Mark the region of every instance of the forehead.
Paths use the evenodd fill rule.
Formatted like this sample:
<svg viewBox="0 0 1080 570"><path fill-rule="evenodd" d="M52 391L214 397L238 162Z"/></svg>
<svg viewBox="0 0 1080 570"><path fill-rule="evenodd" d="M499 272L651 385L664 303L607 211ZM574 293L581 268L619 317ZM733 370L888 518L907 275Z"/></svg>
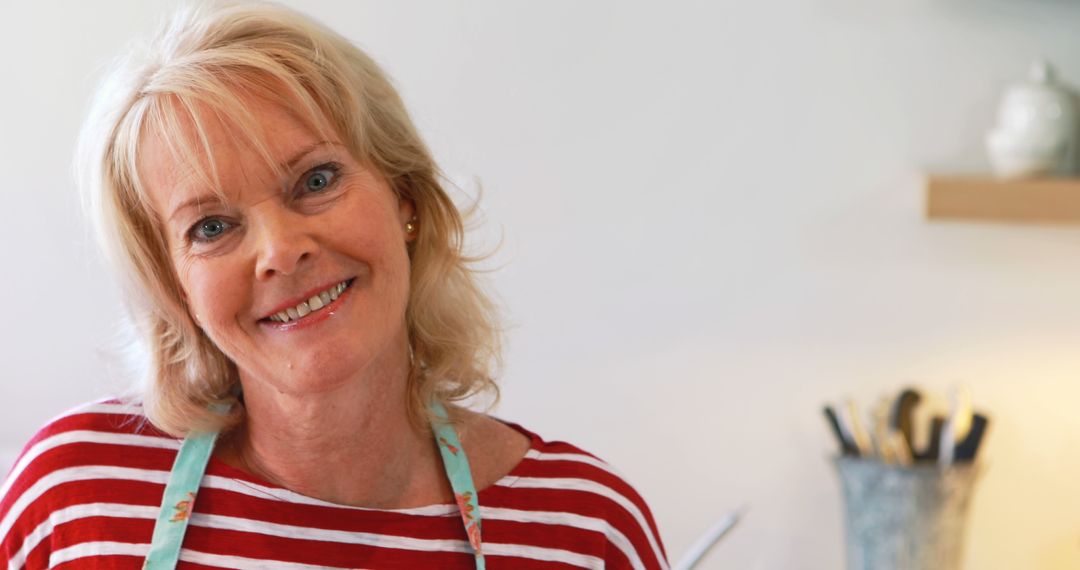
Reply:
<svg viewBox="0 0 1080 570"><path fill-rule="evenodd" d="M336 141L324 126L316 126L302 120L282 104L259 97L246 97L241 100L242 108L233 112L203 104L187 106L175 99L158 101L150 107L138 145L137 173L145 200L161 220L167 220L178 205L196 196L207 195L226 202L243 200L245 191L274 189L283 174L284 166L301 149L309 148L322 140Z"/></svg>

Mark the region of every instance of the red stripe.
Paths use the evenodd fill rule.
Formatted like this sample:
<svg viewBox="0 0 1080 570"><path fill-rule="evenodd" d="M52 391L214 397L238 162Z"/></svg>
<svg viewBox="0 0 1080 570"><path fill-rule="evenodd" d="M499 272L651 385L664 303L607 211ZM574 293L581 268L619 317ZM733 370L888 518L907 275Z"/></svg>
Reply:
<svg viewBox="0 0 1080 570"><path fill-rule="evenodd" d="M446 516L422 516L383 511L288 503L279 500L253 497L226 490L204 487L198 494L195 511L262 521L279 524L338 531L374 533L430 539L445 539L466 540L460 517L456 511Z"/></svg>
<svg viewBox="0 0 1080 570"><path fill-rule="evenodd" d="M149 544L155 521L151 519L138 519L96 516L77 519L54 527L51 539L52 543L67 547L89 542L113 542L133 544Z"/></svg>
<svg viewBox="0 0 1080 570"><path fill-rule="evenodd" d="M529 474L524 476L538 478L573 478L589 480L604 485L638 505L642 505L643 501L636 491L622 479L610 472L590 464L570 461L534 460L530 459L525 467Z"/></svg>
<svg viewBox="0 0 1080 570"><path fill-rule="evenodd" d="M497 569L530 570L564 570L567 568L577 568L560 562L544 561L537 560L519 557L514 557L486 555L485 561L488 568ZM605 568L621 568L617 566L608 566L605 562Z"/></svg>
<svg viewBox="0 0 1080 570"><path fill-rule="evenodd" d="M49 567L49 555L51 551L49 540L44 540L35 547L32 551L27 554L24 568L33 570ZM18 550L17 546L10 551L12 555ZM7 547L5 544L5 551Z"/></svg>
<svg viewBox="0 0 1080 570"><path fill-rule="evenodd" d="M17 479L13 482L8 492L0 501L0 517L6 516L10 508L22 495L28 489L43 477L63 469L84 466L108 466L155 470L166 472L170 470L176 454L173 450L108 444L88 443L72 443L53 448L43 453L27 466Z"/></svg>
<svg viewBox="0 0 1080 570"><path fill-rule="evenodd" d="M157 429L150 423L145 416L126 413L113 414L96 412L77 412L59 418L48 424L32 437L27 447L34 445L42 440L64 432L84 430L108 433L116 433L135 434L177 440Z"/></svg>
<svg viewBox="0 0 1080 570"><path fill-rule="evenodd" d="M107 480L90 480L92 481L71 482L51 488L28 506L21 514L4 542L4 548L9 558L19 549L26 535L32 532L54 512L61 509L82 504L97 503L113 503L148 506L155 508L160 505L164 485L149 483ZM45 540L44 544L56 544L58 549L72 544L54 537ZM124 542L149 542L150 533L142 537L129 537ZM140 521L140 519L131 519L116 517L108 517L114 521ZM28 569L38 567L28 563ZM145 519L152 524L153 520Z"/></svg>
<svg viewBox="0 0 1080 570"><path fill-rule="evenodd" d="M553 441L549 442L544 442L543 448L543 453L558 454L577 454L586 456L601 462L603 462L603 460L569 443L560 441Z"/></svg>
<svg viewBox="0 0 1080 570"><path fill-rule="evenodd" d="M511 488L500 488L507 490L499 494L497 498L489 497L486 504L493 507L500 507L532 511L552 510L558 512L566 512L604 520L621 533L633 544L640 558L645 562L656 560L645 530L629 512L609 499L584 491L552 489L529 489L525 492ZM646 514L647 521L650 516Z"/></svg>
<svg viewBox="0 0 1080 570"><path fill-rule="evenodd" d="M247 558L350 568L362 567L367 568L470 568L474 566L472 554L465 553L400 550L386 547L293 538L230 530L210 529L191 525L185 538L184 547L201 552Z"/></svg>
<svg viewBox="0 0 1080 570"><path fill-rule="evenodd" d="M483 521L484 540L489 543L512 544L557 549L584 555L594 555L605 550L606 538L604 534L595 531L568 526L489 519Z"/></svg>
<svg viewBox="0 0 1080 570"><path fill-rule="evenodd" d="M107 556L96 556L76 559L53 567L56 570L83 570L90 567L95 569L116 570L141 570L143 566L143 561L142 557L112 555ZM26 569L44 568L48 565L38 566L33 565L28 562ZM183 564L179 567L185 567Z"/></svg>
<svg viewBox="0 0 1080 570"><path fill-rule="evenodd" d="M656 543L660 544L658 529L651 512L644 500L636 490L624 480L610 472L590 464L567 460L550 460L528 459L529 463L527 467L530 477L547 478L576 478L585 479L599 483L613 490L633 503L643 515L651 533L657 538ZM663 548L661 544L661 553Z"/></svg>

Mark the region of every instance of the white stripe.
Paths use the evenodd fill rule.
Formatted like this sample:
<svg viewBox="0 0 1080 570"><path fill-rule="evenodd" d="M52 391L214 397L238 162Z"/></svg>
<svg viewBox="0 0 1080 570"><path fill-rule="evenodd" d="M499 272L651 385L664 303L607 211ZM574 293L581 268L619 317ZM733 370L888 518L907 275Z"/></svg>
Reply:
<svg viewBox="0 0 1080 570"><path fill-rule="evenodd" d="M226 568L256 568L272 570L325 570L333 567L302 564L271 560L210 554L183 548L180 552L180 559L186 562ZM133 544L113 542L85 542L53 552L50 558L50 567L82 558L97 556L122 555L144 558L149 550L149 544Z"/></svg>
<svg viewBox="0 0 1080 570"><path fill-rule="evenodd" d="M40 479L23 493L11 506L6 516L0 523L0 537L6 537L15 522L25 509L29 505L47 491L55 486L75 481L120 479L158 483L164 485L167 481L169 473L162 471L106 466L81 466L55 471Z"/></svg>
<svg viewBox="0 0 1080 570"><path fill-rule="evenodd" d="M625 479L625 477L610 465L603 461L589 455L574 453L546 453L536 452L534 459L544 461L572 461L591 465L607 472L621 479Z"/></svg>
<svg viewBox="0 0 1080 570"><path fill-rule="evenodd" d="M83 404L65 411L46 422L46 425L50 425L71 416L89 413L96 413L126 415L143 416L143 407L139 404L135 404L110 401L117 399L114 397L107 397L89 403Z"/></svg>
<svg viewBox="0 0 1080 570"><path fill-rule="evenodd" d="M51 535L52 529L59 525L83 518L94 517L108 517L142 519L156 519L159 508L155 507L123 504L103 503L91 503L72 506L52 512L47 520L38 525L31 533L26 536L20 549L8 561L8 570L19 570L25 564L26 556L45 539Z"/></svg>
<svg viewBox="0 0 1080 570"><path fill-rule="evenodd" d="M117 403L107 403L111 398L107 398L97 401L82 405L64 412L48 421L45 425L52 425L71 416L90 413L142 416L142 406ZM65 442L61 441L53 445L44 445L48 441L65 434L58 434L37 443L33 448L29 449L12 469L0 490L0 497L6 496L11 484L25 468L27 464L43 452ZM67 433L100 433L80 430ZM174 447L179 448L178 441Z"/></svg>
<svg viewBox="0 0 1080 570"><path fill-rule="evenodd" d="M528 558L537 560L558 562L584 568L595 569L604 569L604 561L597 557L559 549L513 544L490 543L484 542L483 551L486 555Z"/></svg>
<svg viewBox="0 0 1080 570"><path fill-rule="evenodd" d="M641 510L630 500L620 493L604 485L591 480L575 478L554 478L518 477L513 486L517 488L532 488L572 490L589 492L603 496L615 502L629 512L639 525L648 539L655 558L662 568L667 568L667 563L651 530Z"/></svg>
<svg viewBox="0 0 1080 570"><path fill-rule="evenodd" d="M50 556L49 565L51 567L77 559L92 556L121 555L136 556L144 559L149 548L149 544L135 544L112 542L85 542L52 552Z"/></svg>
<svg viewBox="0 0 1080 570"><path fill-rule="evenodd" d="M180 560L187 562L223 568L254 568L272 570L318 570L335 569L340 567L321 566L262 559L255 559L244 557L225 555L220 555L200 552L187 549L182 549L180 553Z"/></svg>
<svg viewBox="0 0 1080 570"><path fill-rule="evenodd" d="M644 565L630 540L622 533L608 522L602 519L564 512L540 511L526 511L515 509L492 507L485 507L481 504L480 508L482 520L506 520L518 522L567 526L601 533L626 556L634 569L644 569Z"/></svg>
<svg viewBox="0 0 1080 570"><path fill-rule="evenodd" d="M276 523L252 519L221 515L194 513L191 517L191 525L215 529L236 531L290 538L390 548L405 550L440 552L472 552L466 541L451 539L426 539L362 532L322 529Z"/></svg>
<svg viewBox="0 0 1080 570"><path fill-rule="evenodd" d="M60 418L81 414L94 413L137 416L141 419L145 419L144 413L144 409L142 405L119 402L110 402L111 398L109 399L96 401L73 409L60 416Z"/></svg>
<svg viewBox="0 0 1080 570"><path fill-rule="evenodd" d="M505 508L481 505L480 510L482 520L512 520L516 523L528 523L544 525L556 525L587 530L604 534L608 541L619 549L634 569L644 569L645 567L632 542L620 531L602 518L588 517L579 514L548 511L520 511L515 508Z"/></svg>
<svg viewBox="0 0 1080 570"><path fill-rule="evenodd" d="M180 441L172 439L152 436L92 431L77 430L60 433L40 441L28 450L13 468L8 478L0 488L0 497L6 496L14 482L32 461L47 451L63 445L82 443L95 443L166 449L179 449Z"/></svg>
<svg viewBox="0 0 1080 570"><path fill-rule="evenodd" d="M457 515L459 511L456 504L433 505L406 509L374 509L348 506L325 501L302 495L286 489L266 486L255 483L233 478L214 475L205 475L201 486L230 491L258 498L269 499L286 502L328 507L340 509L356 510L422 516L442 516Z"/></svg>
<svg viewBox="0 0 1080 570"><path fill-rule="evenodd" d="M459 508L455 503L431 505L418 507L397 509L376 509L343 505L310 497L279 487L270 487L256 483L229 477L213 475L206 475L201 484L206 487L226 490L258 498L271 499L286 502L342 509L420 516L443 517L459 514ZM511 486L516 477L505 476L494 485Z"/></svg>
<svg viewBox="0 0 1080 570"><path fill-rule="evenodd" d="M590 455L581 453L546 453L536 452L532 459L543 461L573 461L587 464L598 468L608 473L625 482L627 478L611 465ZM667 563L660 551L649 526L642 521L642 517L636 517L649 539L655 555L660 562L661 566L666 568ZM536 450L530 450L531 453Z"/></svg>

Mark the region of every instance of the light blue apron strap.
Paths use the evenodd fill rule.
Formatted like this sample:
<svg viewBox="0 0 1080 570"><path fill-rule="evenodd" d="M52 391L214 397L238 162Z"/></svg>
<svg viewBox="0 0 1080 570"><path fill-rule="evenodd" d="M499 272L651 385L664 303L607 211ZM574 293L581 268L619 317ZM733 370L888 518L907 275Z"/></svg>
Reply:
<svg viewBox="0 0 1080 570"><path fill-rule="evenodd" d="M181 547L194 505L195 499L217 436L216 432L211 434L190 436L184 440L178 453L163 495L162 503L152 536L151 546L144 564L144 569L155 570L173 570L178 563Z"/></svg>
<svg viewBox="0 0 1080 570"><path fill-rule="evenodd" d="M161 507L154 531L150 550L145 561L144 568L150 570L173 570L179 561L179 553L201 481L215 442L217 433L185 438L177 456L164 493ZM482 552L481 523L478 498L468 461L456 432L449 423L446 409L440 403L432 403L431 410L442 421L433 423L433 429L442 457L445 470L455 495L470 544L473 548L477 570L485 570L485 560Z"/></svg>
<svg viewBox="0 0 1080 570"><path fill-rule="evenodd" d="M468 460L464 452L456 431L449 423L448 413L443 405L434 401L431 406L431 411L440 421L433 422L432 426L442 458L445 470L455 495L469 541L474 551L477 570L485 570L485 562L482 550L481 527L481 518L477 493Z"/></svg>

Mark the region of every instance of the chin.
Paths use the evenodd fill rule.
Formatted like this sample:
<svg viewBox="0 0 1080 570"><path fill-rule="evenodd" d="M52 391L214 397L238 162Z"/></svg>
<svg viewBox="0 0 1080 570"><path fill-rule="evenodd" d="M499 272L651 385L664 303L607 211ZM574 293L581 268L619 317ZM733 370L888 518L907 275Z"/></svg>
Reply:
<svg viewBox="0 0 1080 570"><path fill-rule="evenodd" d="M290 361L286 374L278 375L283 387L292 387L304 393L318 393L336 390L367 375L364 372L374 364L374 358L363 354L357 354L355 350L344 353L340 350L322 350L313 352L308 351L303 358Z"/></svg>

